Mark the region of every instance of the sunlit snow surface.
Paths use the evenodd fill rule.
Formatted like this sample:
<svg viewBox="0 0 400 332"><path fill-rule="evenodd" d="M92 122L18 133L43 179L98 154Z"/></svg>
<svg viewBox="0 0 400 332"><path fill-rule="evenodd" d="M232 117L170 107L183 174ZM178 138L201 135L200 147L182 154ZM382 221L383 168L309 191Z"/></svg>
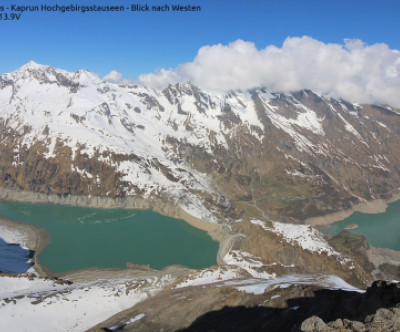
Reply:
<svg viewBox="0 0 400 332"><path fill-rule="evenodd" d="M157 293L165 286L174 281L167 275L161 278L102 280L68 285L55 283L55 281L38 278L29 279L25 277L0 277L0 329L6 331L81 331L99 323L114 314L130 307ZM335 276L329 275L291 275L279 278L261 279L237 279L239 273L229 269L224 271L220 270L212 272L208 270L200 271L194 279L188 278L176 287L200 286L215 283L217 287L226 286L231 286L241 291L257 295L276 288L286 288L292 285L314 285L332 289L341 289L349 291L363 292ZM146 318L143 313L132 318L128 323Z"/></svg>
<svg viewBox="0 0 400 332"><path fill-rule="evenodd" d="M2 225L0 225L0 271L4 273L14 273L33 272L32 265L30 261L29 256L30 252L26 247L26 237L20 232Z"/></svg>
<svg viewBox="0 0 400 332"><path fill-rule="evenodd" d="M166 284L170 283L171 279L167 276L163 278L100 280L92 282L62 285L50 280L35 278L31 280L24 277L17 278L2 276L0 280L0 331L83 331L104 320L114 314L126 309L156 293Z"/></svg>
<svg viewBox="0 0 400 332"><path fill-rule="evenodd" d="M361 292L365 292L349 284L337 276L331 275L289 275L283 277L267 280L251 279L243 281L234 281L228 282L225 284L235 286L238 290L258 295L259 294L263 294L265 291L277 288L287 288L293 285L315 285L330 289L339 289L347 291Z"/></svg>
<svg viewBox="0 0 400 332"><path fill-rule="evenodd" d="M340 254L331 247L325 239L322 233L317 230L309 225L301 225L284 223L276 222L272 222L273 227L267 227L264 222L256 219L251 220L252 224L260 226L264 229L278 234L284 238L287 242L299 245L302 249L308 250L312 252L316 252L320 253L324 252L330 256L340 256Z"/></svg>

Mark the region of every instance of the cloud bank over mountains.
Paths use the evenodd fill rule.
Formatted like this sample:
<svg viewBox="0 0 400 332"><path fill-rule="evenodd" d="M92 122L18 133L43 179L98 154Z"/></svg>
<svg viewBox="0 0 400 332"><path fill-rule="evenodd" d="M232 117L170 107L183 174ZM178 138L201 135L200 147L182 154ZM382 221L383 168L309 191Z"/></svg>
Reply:
<svg viewBox="0 0 400 332"><path fill-rule="evenodd" d="M250 89L256 87L266 87L272 91L280 91L285 92L302 89L310 89L323 94L343 98L353 102L366 103L386 103L400 108L400 52L389 48L386 44L367 45L360 40L346 39L343 44L327 44L309 37L288 37L280 48L272 45L260 50L251 42L240 40L235 41L227 45L220 44L201 47L194 61L178 65L175 69L162 69L155 73L139 75L139 82L157 88L163 88L172 83L189 81L206 90L223 91L235 89Z"/></svg>

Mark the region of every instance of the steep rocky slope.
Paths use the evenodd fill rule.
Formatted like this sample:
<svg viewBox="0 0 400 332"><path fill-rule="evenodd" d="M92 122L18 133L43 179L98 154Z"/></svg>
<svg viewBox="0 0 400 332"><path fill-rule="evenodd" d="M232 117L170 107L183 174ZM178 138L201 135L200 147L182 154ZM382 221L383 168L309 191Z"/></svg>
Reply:
<svg viewBox="0 0 400 332"><path fill-rule="evenodd" d="M50 194L120 197L130 196L157 197L181 206L191 213L210 221L226 218L238 219L244 216L268 217L285 221L296 221L347 207L354 203L386 196L400 187L399 169L400 160L395 147L399 144L400 115L393 108L373 105L355 105L339 99L328 98L305 90L289 94L271 93L262 88L249 91L232 91L224 95L205 92L189 83L174 85L160 91L141 86L112 84L101 81L96 75L84 70L72 73L31 62L14 72L0 76L0 129L1 151L0 186Z"/></svg>

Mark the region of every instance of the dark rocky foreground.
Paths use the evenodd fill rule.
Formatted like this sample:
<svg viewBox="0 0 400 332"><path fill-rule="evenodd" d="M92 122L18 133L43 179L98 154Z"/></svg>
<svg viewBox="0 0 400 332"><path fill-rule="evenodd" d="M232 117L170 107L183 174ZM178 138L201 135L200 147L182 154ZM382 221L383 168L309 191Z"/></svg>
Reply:
<svg viewBox="0 0 400 332"><path fill-rule="evenodd" d="M313 297L295 298L287 301L288 308L279 309L275 308L267 308L262 306L247 308L243 306L235 307L225 307L218 311L210 312L200 317L189 327L180 331L293 331L375 331L400 331L400 307L396 307L400 302L400 283L395 284L377 280L365 293L360 293L326 289L315 291Z"/></svg>
<svg viewBox="0 0 400 332"><path fill-rule="evenodd" d="M185 290L187 296L183 296L183 289L170 291L140 304L97 327L97 331L107 331L113 326L123 331L171 331L188 332L211 331L217 332L248 331L278 331L302 331L306 332L321 331L400 331L400 283L393 283L385 281L376 281L364 292L360 292L326 289L316 286L306 285L293 285L287 288L276 288L267 290L264 294L257 295L247 294L225 287L214 288L196 287ZM197 310L201 315L185 327L181 328L193 315L193 310ZM131 323L123 323L140 313L146 317ZM224 301L235 305L221 306ZM206 310L208 298L208 308L215 308L211 310ZM170 306L164 307L168 301Z"/></svg>

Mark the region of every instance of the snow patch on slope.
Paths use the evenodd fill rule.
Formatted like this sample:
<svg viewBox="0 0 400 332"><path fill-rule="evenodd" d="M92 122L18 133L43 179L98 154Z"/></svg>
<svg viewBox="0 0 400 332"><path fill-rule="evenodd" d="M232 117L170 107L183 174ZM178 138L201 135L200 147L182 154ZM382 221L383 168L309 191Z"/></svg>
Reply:
<svg viewBox="0 0 400 332"><path fill-rule="evenodd" d="M290 275L282 277L268 280L267 281L263 280L251 279L238 282L230 282L226 284L237 285L236 289L248 293L257 295L265 293L268 289L270 291L276 288L287 288L293 285L315 285L330 289L338 289L362 293L365 292L349 284L337 276L331 275Z"/></svg>
<svg viewBox="0 0 400 332"><path fill-rule="evenodd" d="M320 254L325 253L329 256L340 256L340 254L332 248L324 238L323 234L311 226L309 225L299 225L276 222L272 222L274 227L272 228L265 226L264 222L254 219L250 221L252 224L260 226L266 230L271 231L283 237L288 243L292 243L298 245L303 249L308 250L312 252L316 252Z"/></svg>
<svg viewBox="0 0 400 332"><path fill-rule="evenodd" d="M182 288L192 286L204 285L222 281L240 278L244 274L234 267L223 266L215 269L213 268L200 270L193 273L188 276L182 281L175 286L175 288Z"/></svg>
<svg viewBox="0 0 400 332"><path fill-rule="evenodd" d="M277 106L272 106L266 99L262 99L265 111L268 116L275 127L281 129L293 138L294 143L299 151L312 152L313 150L323 154L323 151L320 151L319 147L315 146L310 140L296 130L296 126L301 127L318 135L325 135L322 126L321 121L313 111L306 108L302 106L305 111L298 114L296 119L292 119L279 115Z"/></svg>
<svg viewBox="0 0 400 332"><path fill-rule="evenodd" d="M270 274L263 270L268 266L263 264L260 259L244 251L234 250L230 250L223 258L224 263L230 266L235 266L240 268L248 272L252 277L257 278L261 278L268 279L276 277L275 273Z"/></svg>

